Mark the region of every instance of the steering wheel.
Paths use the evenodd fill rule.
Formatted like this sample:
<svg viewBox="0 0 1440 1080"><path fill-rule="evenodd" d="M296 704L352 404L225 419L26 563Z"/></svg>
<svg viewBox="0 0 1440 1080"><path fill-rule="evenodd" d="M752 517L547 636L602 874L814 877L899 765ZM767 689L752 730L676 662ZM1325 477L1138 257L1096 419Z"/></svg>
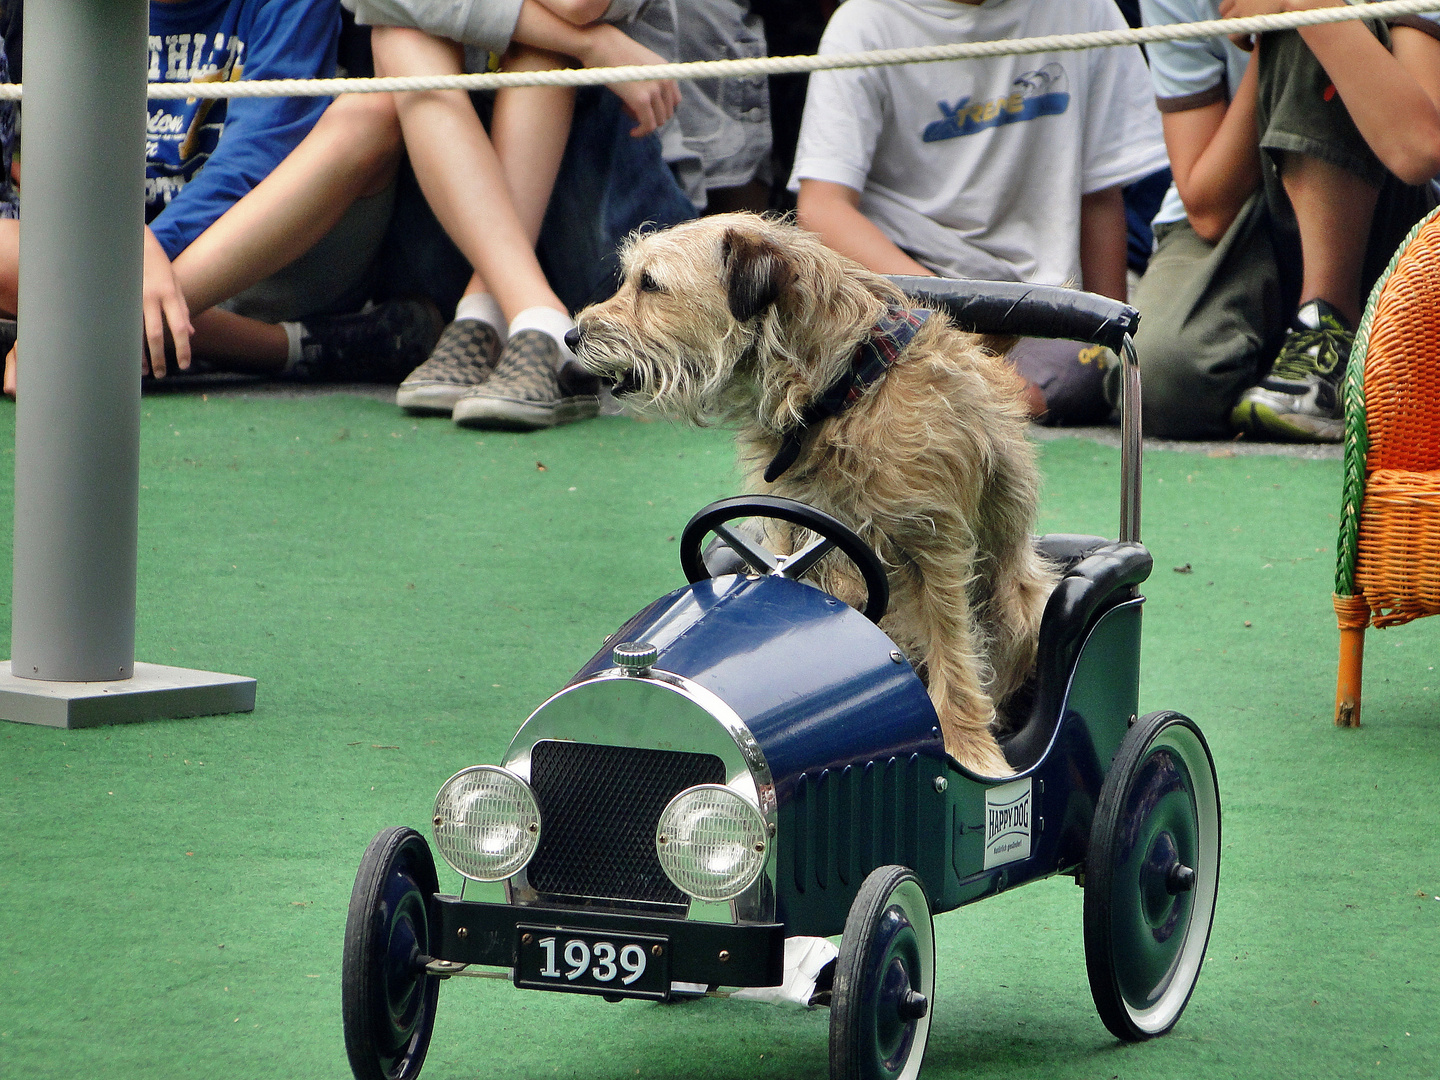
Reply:
<svg viewBox="0 0 1440 1080"><path fill-rule="evenodd" d="M881 561L872 548L841 521L809 505L778 496L750 495L719 500L699 510L686 525L680 538L680 559L683 572L692 584L710 578L700 547L706 535L712 532L757 574L799 579L837 547L858 569L868 592L862 614L877 624L888 608L888 581ZM818 539L790 556L777 556L755 540L727 526L729 522L748 517L765 517L797 525L817 535Z"/></svg>

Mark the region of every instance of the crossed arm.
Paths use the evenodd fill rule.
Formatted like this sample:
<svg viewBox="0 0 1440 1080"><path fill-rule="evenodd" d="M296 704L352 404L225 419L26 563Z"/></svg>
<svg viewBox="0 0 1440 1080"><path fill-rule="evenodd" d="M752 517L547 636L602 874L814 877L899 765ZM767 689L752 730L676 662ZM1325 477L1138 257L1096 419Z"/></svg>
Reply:
<svg viewBox="0 0 1440 1080"><path fill-rule="evenodd" d="M1390 51L1361 23L1352 21L1300 29L1299 33L1328 74L1362 136L1385 167L1405 183L1423 183L1440 172L1440 41L1407 26L1394 27ZM1261 179L1256 118L1258 64L1252 59L1231 101L1162 115L1165 139L1175 181L1193 228L1203 238L1213 242L1221 237ZM1224 17L1240 17L1343 5L1343 0L1225 0L1220 9Z"/></svg>
<svg viewBox="0 0 1440 1080"><path fill-rule="evenodd" d="M511 40L530 46L573 58L584 67L606 67L662 64L665 59L637 42L613 25L595 22L609 6L609 0L525 0ZM669 120L680 100L678 84L671 80L647 81L610 84L609 88L620 97L626 109L638 122L630 134L636 138L648 135Z"/></svg>

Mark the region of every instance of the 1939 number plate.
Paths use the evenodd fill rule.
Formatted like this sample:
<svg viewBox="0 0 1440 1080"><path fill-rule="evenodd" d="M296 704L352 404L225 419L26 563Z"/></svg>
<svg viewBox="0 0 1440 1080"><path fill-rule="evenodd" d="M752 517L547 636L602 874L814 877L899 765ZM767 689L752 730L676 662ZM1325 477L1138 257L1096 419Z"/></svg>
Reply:
<svg viewBox="0 0 1440 1080"><path fill-rule="evenodd" d="M514 982L517 987L664 1000L669 996L669 942L667 937L566 929L552 926L518 925L519 943Z"/></svg>

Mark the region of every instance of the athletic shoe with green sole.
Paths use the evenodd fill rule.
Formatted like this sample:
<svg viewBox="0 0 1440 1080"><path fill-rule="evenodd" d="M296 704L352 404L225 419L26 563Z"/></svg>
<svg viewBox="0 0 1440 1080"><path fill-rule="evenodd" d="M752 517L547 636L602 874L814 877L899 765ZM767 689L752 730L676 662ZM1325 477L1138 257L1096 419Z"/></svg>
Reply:
<svg viewBox="0 0 1440 1080"><path fill-rule="evenodd" d="M492 374L501 351L499 332L489 324L480 319L459 319L448 324L428 358L405 378L397 390L396 404L410 413L451 415L456 402L469 390L484 383Z"/></svg>
<svg viewBox="0 0 1440 1080"><path fill-rule="evenodd" d="M522 330L510 337L489 380L467 391L454 405L452 416L458 425L474 428L527 431L547 428L597 416L599 409L599 379L570 362L557 371L561 348L552 336L540 330Z"/></svg>
<svg viewBox="0 0 1440 1080"><path fill-rule="evenodd" d="M1340 385L1344 377L1355 335L1339 312L1325 300L1315 299L1301 306L1271 370L1261 382L1244 393L1231 413L1231 427L1251 437L1280 441L1337 443L1344 439L1344 419Z"/></svg>

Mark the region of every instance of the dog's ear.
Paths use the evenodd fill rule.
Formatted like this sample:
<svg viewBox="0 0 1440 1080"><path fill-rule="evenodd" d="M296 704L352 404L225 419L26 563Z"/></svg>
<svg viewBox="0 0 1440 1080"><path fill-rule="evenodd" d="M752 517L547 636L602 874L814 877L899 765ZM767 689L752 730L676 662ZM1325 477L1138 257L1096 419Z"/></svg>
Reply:
<svg viewBox="0 0 1440 1080"><path fill-rule="evenodd" d="M783 292L794 281L794 271L781 250L764 239L751 236L731 228L723 235L722 254L729 308L737 321L745 322L757 316L777 301Z"/></svg>

